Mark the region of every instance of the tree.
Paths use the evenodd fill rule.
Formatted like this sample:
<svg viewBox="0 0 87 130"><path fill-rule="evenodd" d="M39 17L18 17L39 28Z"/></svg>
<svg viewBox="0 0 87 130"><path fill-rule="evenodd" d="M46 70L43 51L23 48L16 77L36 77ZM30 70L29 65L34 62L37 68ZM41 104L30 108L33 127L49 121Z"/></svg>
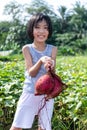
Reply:
<svg viewBox="0 0 87 130"><path fill-rule="evenodd" d="M12 21L15 25L20 23L23 19L23 13L24 9L22 5L17 3L16 1L13 1L11 2L5 6L4 10L4 14L9 15L12 17Z"/></svg>
<svg viewBox="0 0 87 130"><path fill-rule="evenodd" d="M3 21L1 22L0 23L0 50L4 50L5 48L5 41L9 31L10 26L11 28L12 23L7 21Z"/></svg>
<svg viewBox="0 0 87 130"><path fill-rule="evenodd" d="M70 13L65 6L61 6L58 8L59 18L59 23L60 27L59 25L60 31L60 33L63 33L67 31L68 26L68 22L70 15Z"/></svg>
<svg viewBox="0 0 87 130"><path fill-rule="evenodd" d="M72 17L70 21L70 24L73 25L73 29L72 27L73 31L77 32L80 37L86 36L87 24L87 10L84 6L83 4L82 6L80 2L76 2L76 3L73 9L73 13Z"/></svg>
<svg viewBox="0 0 87 130"><path fill-rule="evenodd" d="M27 10L28 14L33 15L37 13L42 12L46 14L51 16L52 18L52 15L56 15L55 14L53 11L53 7L47 3L47 2L43 0L42 1L40 0L36 0L38 1L33 0L31 4L26 7L26 12Z"/></svg>

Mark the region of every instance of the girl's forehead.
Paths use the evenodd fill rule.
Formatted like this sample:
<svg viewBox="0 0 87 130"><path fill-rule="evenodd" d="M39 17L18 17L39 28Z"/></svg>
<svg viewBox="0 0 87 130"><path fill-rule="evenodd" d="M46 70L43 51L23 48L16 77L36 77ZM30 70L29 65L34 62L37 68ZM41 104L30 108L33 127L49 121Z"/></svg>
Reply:
<svg viewBox="0 0 87 130"><path fill-rule="evenodd" d="M37 21L36 25L38 25L43 24L48 25L45 19Z"/></svg>

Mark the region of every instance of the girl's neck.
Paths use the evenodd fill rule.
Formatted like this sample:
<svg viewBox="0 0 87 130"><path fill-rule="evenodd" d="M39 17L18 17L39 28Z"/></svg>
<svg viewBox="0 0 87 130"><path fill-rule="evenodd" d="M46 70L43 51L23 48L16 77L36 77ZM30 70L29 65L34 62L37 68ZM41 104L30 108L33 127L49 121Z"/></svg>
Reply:
<svg viewBox="0 0 87 130"><path fill-rule="evenodd" d="M46 47L46 43L39 43L33 42L33 47L39 51L44 51Z"/></svg>

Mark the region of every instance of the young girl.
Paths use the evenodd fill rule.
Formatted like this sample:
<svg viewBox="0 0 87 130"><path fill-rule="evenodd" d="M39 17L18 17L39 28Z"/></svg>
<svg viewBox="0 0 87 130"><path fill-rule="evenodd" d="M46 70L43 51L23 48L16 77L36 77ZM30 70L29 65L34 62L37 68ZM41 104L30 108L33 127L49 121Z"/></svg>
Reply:
<svg viewBox="0 0 87 130"><path fill-rule="evenodd" d="M57 47L56 47L52 45L46 44L46 40L52 35L52 26L50 18L48 16L41 13L38 14L32 17L31 18L28 23L28 28L27 33L28 31L28 35L33 41L33 43L32 44L28 44L23 46L22 51L24 56L26 69L25 74L25 78L23 90L22 94L18 102L17 108L13 122L11 127L10 130L18 130L27 129L31 128L34 121L35 115L38 115L38 130L52 130L51 125L51 120L53 111L54 99L51 98L46 96L47 100L45 106L41 109L42 105L43 106L45 98L44 99L44 95L35 96L34 94L35 90L34 86L38 78L43 75L49 70L49 65L53 71L54 70L55 70L56 57L57 53Z"/></svg>

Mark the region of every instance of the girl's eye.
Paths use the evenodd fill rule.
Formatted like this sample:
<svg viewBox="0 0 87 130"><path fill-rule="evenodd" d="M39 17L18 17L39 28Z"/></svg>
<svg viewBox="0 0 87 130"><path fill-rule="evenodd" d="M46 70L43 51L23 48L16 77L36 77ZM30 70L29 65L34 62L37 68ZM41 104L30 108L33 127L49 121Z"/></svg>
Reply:
<svg viewBox="0 0 87 130"><path fill-rule="evenodd" d="M48 30L48 26L45 27L43 28Z"/></svg>
<svg viewBox="0 0 87 130"><path fill-rule="evenodd" d="M43 29L41 28L48 30L48 26L41 27L39 26L35 26L36 29Z"/></svg>
<svg viewBox="0 0 87 130"><path fill-rule="evenodd" d="M35 26L36 29L37 27L37 29L41 27L37 26Z"/></svg>

